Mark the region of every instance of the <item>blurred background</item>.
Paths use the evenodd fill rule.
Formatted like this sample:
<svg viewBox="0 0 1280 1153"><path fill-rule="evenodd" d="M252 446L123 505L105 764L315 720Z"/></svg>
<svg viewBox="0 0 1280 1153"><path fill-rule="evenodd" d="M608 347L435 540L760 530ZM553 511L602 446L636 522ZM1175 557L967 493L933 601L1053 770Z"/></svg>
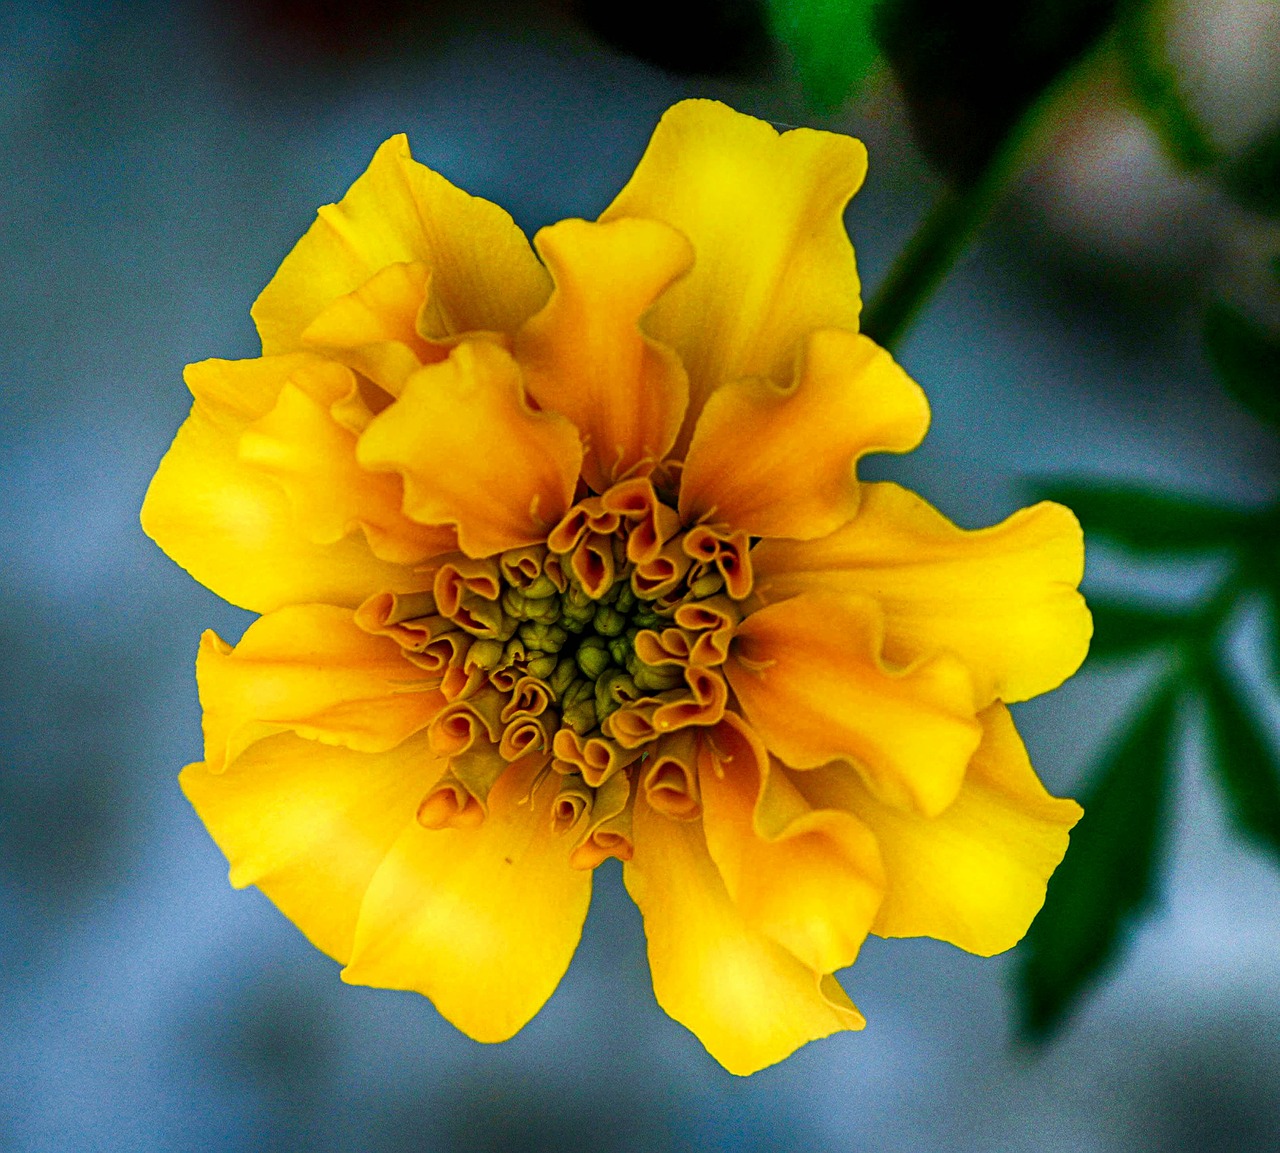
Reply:
<svg viewBox="0 0 1280 1153"><path fill-rule="evenodd" d="M0 1L0 458L4 527L0 542L0 1148L16 1150L1082 1150L1255 1151L1280 1147L1280 876L1265 774L1231 798L1232 765L1265 766L1275 742L1227 765L1192 693L1162 745L1129 721L1182 642L1113 640L1062 690L1016 710L1035 764L1055 793L1096 793L1125 731L1130 765L1151 743L1164 786L1151 806L1100 804L1110 843L1153 842L1147 858L1112 860L1119 901L1100 911L1062 897L1039 943L987 961L934 941L871 941L843 982L870 1022L744 1081L729 1076L653 1003L640 923L613 861L601 869L579 956L545 1011L510 1044L485 1048L460 1035L417 995L352 988L256 890L231 891L224 861L179 793L175 773L201 753L193 658L202 627L234 641L250 619L197 586L142 535L136 518L148 480L189 406L180 371L189 360L257 354L248 307L320 204L338 199L386 136L405 130L418 159L510 210L525 229L601 211L632 170L661 111L683 96L711 96L781 125L811 124L863 137L872 169L847 216L868 297L905 274L899 256L923 221L958 220L934 272L948 273L909 326L871 315L933 404L933 428L922 450L867 470L913 486L967 528L994 522L1066 478L1104 496L1086 587L1098 597L1137 595L1129 620L1182 620L1244 552L1264 559L1234 601L1223 641L1240 701L1271 722L1267 580L1274 580L1277 533L1235 548L1228 509L1263 510L1276 498L1280 459L1265 395L1236 399L1275 353L1206 355L1201 329L1213 307L1247 318L1255 337L1280 320L1273 264L1279 245L1265 144L1280 119L1280 5L1264 1L1022 4L1019 23L936 4L514 3ZM1175 527L1153 543L1109 513L1136 484ZM1096 939L1053 992L1047 971L1091 932ZM1180 508L1208 525L1185 556L1176 549ZM1123 62L1141 34L1158 39L1158 67ZM1262 167L1232 166L1261 147Z"/></svg>

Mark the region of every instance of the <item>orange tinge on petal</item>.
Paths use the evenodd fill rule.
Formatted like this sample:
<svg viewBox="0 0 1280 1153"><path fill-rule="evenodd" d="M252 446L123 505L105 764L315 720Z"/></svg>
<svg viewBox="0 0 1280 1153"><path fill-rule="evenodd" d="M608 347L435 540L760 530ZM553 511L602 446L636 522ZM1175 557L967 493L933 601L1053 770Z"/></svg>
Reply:
<svg viewBox="0 0 1280 1153"><path fill-rule="evenodd" d="M582 447L574 426L557 414L532 409L524 395L519 368L506 352L489 342L478 341L461 343L444 362L424 368L409 379L400 398L374 419L359 441L358 458L365 468L398 472L405 481L404 511L417 522L456 526L460 547L471 556L487 556L541 542L571 503L582 459Z"/></svg>
<svg viewBox="0 0 1280 1153"><path fill-rule="evenodd" d="M676 350L689 374L690 403L675 454L682 456L707 397L722 384L754 375L788 381L803 339L818 328L857 329L860 299L853 249L844 226L843 209L866 175L866 148L853 138L803 128L779 134L773 127L713 101L687 99L665 112L634 175L600 219L606 222L634 216L662 221L678 230L693 244L694 268L661 296L644 321L645 332Z"/></svg>
<svg viewBox="0 0 1280 1153"><path fill-rule="evenodd" d="M687 378L676 354L641 333L640 319L653 303L692 263L692 249L681 234L655 220L623 219L605 225L570 219L542 230L534 240L557 285L545 309L527 323L516 337L515 353L525 373L530 394L540 406L562 413L577 425L585 444L584 480L599 493L616 481L638 472L644 474L666 456L677 436L688 400Z"/></svg>
<svg viewBox="0 0 1280 1153"><path fill-rule="evenodd" d="M864 773L869 787L888 803L914 808L931 815L941 811L954 799L980 737L970 674L957 659L943 653L905 668L891 668L882 659L883 626L875 603L808 593L760 609L740 624L725 670L747 720L774 754L793 768L812 769L839 758Z"/></svg>
<svg viewBox="0 0 1280 1153"><path fill-rule="evenodd" d="M929 408L921 390L884 351L862 335L840 330L824 330L810 336L794 385L785 389L767 379L748 379L725 384L708 399L698 421L681 477L680 510L683 519L721 521L755 535L807 539L828 534L850 519L857 510L860 491L854 469L858 457L876 451L906 452L916 447L928 427Z"/></svg>

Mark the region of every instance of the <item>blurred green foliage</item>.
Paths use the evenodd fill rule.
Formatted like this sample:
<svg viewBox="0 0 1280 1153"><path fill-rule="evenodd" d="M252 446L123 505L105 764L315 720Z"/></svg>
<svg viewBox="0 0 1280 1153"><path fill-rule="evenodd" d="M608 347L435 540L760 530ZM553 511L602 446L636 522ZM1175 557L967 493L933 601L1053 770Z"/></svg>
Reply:
<svg viewBox="0 0 1280 1153"><path fill-rule="evenodd" d="M773 35L790 51L807 101L814 110L823 113L834 111L847 100L870 71L878 55L871 33L871 18L875 0L767 0Z"/></svg>
<svg viewBox="0 0 1280 1153"><path fill-rule="evenodd" d="M1123 929L1150 904L1157 890L1163 827L1168 823L1167 794L1178 751L1178 697L1198 700L1204 721L1209 771L1216 780L1232 827L1280 863L1280 759L1263 710L1229 668L1231 623L1240 605L1259 597L1267 604L1273 623L1280 618L1280 501L1255 509L1242 509L1161 491L1114 484L1063 482L1043 487L1040 495L1066 503L1078 513L1088 537L1155 561L1209 552L1224 555L1229 561L1215 591L1203 603L1184 607L1091 597L1095 626L1092 662L1161 651L1166 662L1135 713L1091 773L1082 801L1086 810L1064 862L1050 882L1046 904L1027 936L1019 978L1024 1033L1039 1039L1063 1022L1087 987L1121 951ZM1207 309L1204 332L1206 348L1226 389L1258 418L1280 426L1280 336L1219 300Z"/></svg>

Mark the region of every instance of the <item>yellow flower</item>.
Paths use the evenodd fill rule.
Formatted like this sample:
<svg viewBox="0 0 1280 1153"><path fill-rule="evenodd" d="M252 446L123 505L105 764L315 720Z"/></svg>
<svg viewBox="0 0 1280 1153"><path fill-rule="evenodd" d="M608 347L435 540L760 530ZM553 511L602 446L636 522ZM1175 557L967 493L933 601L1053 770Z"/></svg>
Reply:
<svg viewBox="0 0 1280 1153"><path fill-rule="evenodd" d="M924 395L885 352L858 332L859 284L841 213L865 174L865 150L854 139L803 129L783 133L713 102L687 101L665 114L634 176L599 221L562 220L528 242L507 214L413 161L403 136L386 142L340 204L325 207L254 306L263 357L191 365L192 411L154 477L142 515L146 531L201 583L261 616L234 648L207 632L197 661L206 757L182 773L183 789L229 859L234 886L257 884L354 983L420 991L472 1038L496 1042L517 1032L554 992L579 938L595 864L615 856L644 918L656 998L733 1073L751 1073L818 1037L865 1023L832 974L853 962L866 935L938 937L985 956L1011 947L1027 929L1081 810L1044 792L1004 705L1052 689L1083 661L1091 625L1080 594L1082 536L1069 510L1043 503L985 531L962 531L904 488L855 479L860 455L913 449L929 423Z"/></svg>

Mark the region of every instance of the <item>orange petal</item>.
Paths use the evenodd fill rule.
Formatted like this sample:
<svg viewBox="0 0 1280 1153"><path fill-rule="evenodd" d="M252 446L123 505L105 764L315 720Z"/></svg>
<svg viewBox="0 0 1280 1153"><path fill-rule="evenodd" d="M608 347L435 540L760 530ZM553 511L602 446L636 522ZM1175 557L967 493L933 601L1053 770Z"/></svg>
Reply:
<svg viewBox="0 0 1280 1153"><path fill-rule="evenodd" d="M958 528L918 496L892 483L865 484L862 505L854 521L824 539L805 542L766 540L751 553L757 592L770 601L808 590L875 599L885 612L885 658L904 664L943 650L959 655L974 675L979 708L997 697L1007 701L1023 700L1054 688L1079 667L1088 649L1092 621L1077 588L1084 570L1083 537L1073 513L1059 505L1044 503L1019 511L997 526L972 532Z"/></svg>
<svg viewBox="0 0 1280 1153"><path fill-rule="evenodd" d="M771 761L761 741L730 713L713 737L720 754L699 773L707 848L746 923L784 946L809 968L825 974L852 964L874 920L884 890L884 874L875 837L863 823L843 808L812 807L791 783L781 766Z"/></svg>
<svg viewBox="0 0 1280 1153"><path fill-rule="evenodd" d="M239 441L239 458L274 478L291 501L297 526L308 539L319 544L334 544L356 529L363 529L375 555L398 564L412 564L457 548L456 535L448 528L422 526L402 514L403 487L398 477L361 470L356 459L356 436L334 418L332 408L349 400L358 390L352 370L329 361L298 368L283 386L272 410L249 426Z"/></svg>
<svg viewBox="0 0 1280 1153"><path fill-rule="evenodd" d="M371 882L361 911L353 952L342 978L351 983L419 991L432 999L440 1013L476 1040L491 1042L508 1039L536 1014L561 980L577 944L590 897L591 873L569 867L570 841L553 830L552 809L558 789L554 773L529 795L536 769L520 762L510 767L489 794L489 814L479 828L427 830L416 824L406 829Z"/></svg>
<svg viewBox="0 0 1280 1153"><path fill-rule="evenodd" d="M792 768L809 769L837 759L851 763L865 774L868 785L888 803L937 814L953 800L982 731L974 714L972 681L961 662L945 653L903 669L890 668L881 660L882 622L874 602L809 593L761 609L740 623L725 670L746 718L773 753Z"/></svg>
<svg viewBox="0 0 1280 1153"><path fill-rule="evenodd" d="M519 368L507 353L488 341L468 341L456 347L445 362L422 369L408 381L401 398L374 419L359 441L358 456L363 467L400 472L405 484L404 512L422 523L456 525L460 549L472 556L486 556L541 541L570 506L582 459L582 447L574 427L560 415L533 410L524 398Z"/></svg>
<svg viewBox="0 0 1280 1153"><path fill-rule="evenodd" d="M317 544L298 529L290 499L271 476L238 458L238 444L249 423L272 410L288 377L301 366L318 363L315 357L283 357L239 362L212 361L187 367L187 378L197 401L150 484L141 514L142 527L170 557L225 600L255 611L268 612L288 603L317 602L356 606L376 590L408 590L416 584L412 570L377 558L363 537L353 534L331 544Z"/></svg>
<svg viewBox="0 0 1280 1153"><path fill-rule="evenodd" d="M400 134L386 141L340 203L320 208L317 220L289 254L252 309L265 353L293 351L303 346L302 334L331 303L357 290L387 265L422 262L431 270L434 311L450 334L477 331L513 332L545 303L551 285L522 232L502 208L466 193L412 159L406 137Z"/></svg>
<svg viewBox="0 0 1280 1153"><path fill-rule="evenodd" d="M399 645L389 638L372 635L358 627L351 611L327 605L307 605L282 608L253 622L235 648L206 631L197 662L197 677L204 714L205 758L211 772L231 763L253 742L283 730L291 730L306 738L372 753L389 750L428 725L445 704L440 692L423 689L426 674L402 657Z"/></svg>
<svg viewBox="0 0 1280 1153"><path fill-rule="evenodd" d="M859 488L854 466L861 455L878 451L905 452L917 446L928 427L929 409L923 393L886 352L862 335L830 328L811 335L794 384L786 389L766 379L747 379L726 384L709 398L699 418L682 474L679 505L684 521L721 521L755 535L807 539L828 534L850 519L858 508Z"/></svg>
<svg viewBox="0 0 1280 1153"><path fill-rule="evenodd" d="M688 399L687 379L678 358L670 349L642 335L638 322L651 305L692 263L692 249L681 234L655 220L621 219L605 225L570 219L541 230L534 242L554 278L555 290L546 307L526 324L516 338L515 353L523 369L530 394L540 406L564 414L578 427L585 445L584 480L599 493L629 474L646 473L668 453L678 432Z"/></svg>
<svg viewBox="0 0 1280 1153"><path fill-rule="evenodd" d="M627 889L643 913L655 995L660 1006L699 1038L711 1055L733 1074L746 1075L781 1060L805 1043L838 1031L862 1029L866 1022L832 976L812 971L779 944L748 924L728 892L705 843L701 821L675 821L658 814L640 797L633 813L634 856L623 866Z"/></svg>
<svg viewBox="0 0 1280 1153"><path fill-rule="evenodd" d="M368 883L399 834L412 823L418 802L444 766L430 755L424 736L411 737L395 749L369 754L306 740L287 732L257 742L223 772L198 763L187 767L180 777L184 793L231 864L230 881L236 888L256 883L317 947L344 964L350 954L357 918Z"/></svg>
<svg viewBox="0 0 1280 1153"><path fill-rule="evenodd" d="M953 804L931 819L881 804L845 766L835 765L793 776L796 786L814 803L848 809L872 828L881 846L889 886L872 931L887 937L927 936L945 940L978 955L990 955L1009 949L1021 939L1044 900L1047 881L1067 850L1068 832L1082 814L1075 801L1050 797L1034 773L1007 709L997 702L981 715L985 735Z"/></svg>
<svg viewBox="0 0 1280 1153"><path fill-rule="evenodd" d="M722 383L754 375L789 380L802 338L818 327L857 328L860 303L854 253L843 223L843 209L862 181L866 168L865 148L852 138L802 128L779 135L771 126L711 101L689 99L665 112L633 177L601 218L642 217L663 221L681 231L693 244L696 262L691 273L666 292L647 316L645 330L677 351L690 377L690 404L677 450L681 456L706 398Z"/></svg>

